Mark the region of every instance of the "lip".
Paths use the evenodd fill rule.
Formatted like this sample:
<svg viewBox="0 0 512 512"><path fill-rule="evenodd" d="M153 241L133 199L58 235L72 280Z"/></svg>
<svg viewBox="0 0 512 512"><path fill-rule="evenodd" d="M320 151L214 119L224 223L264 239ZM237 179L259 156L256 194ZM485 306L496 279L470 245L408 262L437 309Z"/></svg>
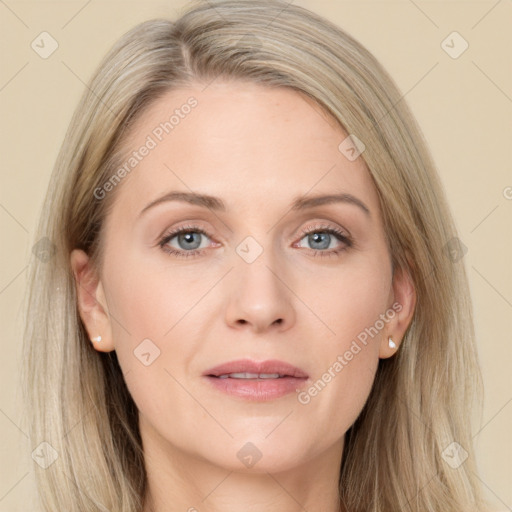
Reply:
<svg viewBox="0 0 512 512"><path fill-rule="evenodd" d="M241 359L222 364L209 369L203 373L203 378L218 390L230 395L253 401L265 401L275 399L297 391L304 386L309 377L304 371L288 363L278 360L255 361L247 359ZM219 376L233 373L276 374L284 375L284 377L263 379L244 379L228 378L220 379Z"/></svg>
<svg viewBox="0 0 512 512"><path fill-rule="evenodd" d="M224 374L237 373L256 373L260 374L264 373L268 374L277 373L279 374L297 378L308 378L308 375L300 369L288 363L278 360L267 360L259 362L248 359L240 359L221 364L210 369L204 372L203 375L208 376L219 376Z"/></svg>

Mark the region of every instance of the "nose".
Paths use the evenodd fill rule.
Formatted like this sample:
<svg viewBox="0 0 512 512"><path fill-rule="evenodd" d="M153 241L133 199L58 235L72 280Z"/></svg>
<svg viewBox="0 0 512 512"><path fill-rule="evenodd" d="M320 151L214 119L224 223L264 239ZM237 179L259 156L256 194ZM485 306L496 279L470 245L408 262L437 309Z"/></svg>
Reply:
<svg viewBox="0 0 512 512"><path fill-rule="evenodd" d="M282 272L277 272L269 258L265 257L266 251L255 261L249 264L244 261L237 262L236 267L230 277L227 293L226 322L231 327L239 329L249 329L256 333L260 333L269 330L283 331L291 328L295 321L295 309L293 305L293 293L288 287L285 279L281 278Z"/></svg>

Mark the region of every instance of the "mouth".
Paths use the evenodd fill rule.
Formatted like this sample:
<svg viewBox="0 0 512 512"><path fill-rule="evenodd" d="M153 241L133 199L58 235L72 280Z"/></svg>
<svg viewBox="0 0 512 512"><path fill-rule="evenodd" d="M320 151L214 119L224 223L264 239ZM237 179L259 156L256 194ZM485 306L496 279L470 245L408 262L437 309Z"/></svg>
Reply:
<svg viewBox="0 0 512 512"><path fill-rule="evenodd" d="M259 362L248 359L241 359L232 361L218 365L204 372L203 375L208 376L222 378L261 379L272 379L289 377L298 378L309 378L308 374L299 368L286 362L278 360L268 360Z"/></svg>
<svg viewBox="0 0 512 512"><path fill-rule="evenodd" d="M217 375L210 375L208 376L223 379L229 378L236 379L262 380L271 379L275 379L289 377L289 375L284 375L276 373L272 374L268 373L269 374L260 373L262 374L252 373L232 373L228 374L224 374L216 376Z"/></svg>
<svg viewBox="0 0 512 512"><path fill-rule="evenodd" d="M299 391L305 384L309 377L306 372L286 362L275 360L258 362L246 359L226 363L207 370L202 376L218 390L229 395L253 401L264 401L279 398L293 392Z"/></svg>

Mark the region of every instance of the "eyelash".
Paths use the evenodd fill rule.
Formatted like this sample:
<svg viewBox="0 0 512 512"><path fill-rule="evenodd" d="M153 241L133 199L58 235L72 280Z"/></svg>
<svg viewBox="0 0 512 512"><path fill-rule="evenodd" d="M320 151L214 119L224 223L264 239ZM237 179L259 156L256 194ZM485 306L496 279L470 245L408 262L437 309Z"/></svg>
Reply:
<svg viewBox="0 0 512 512"><path fill-rule="evenodd" d="M306 236L315 233L326 233L335 236L339 241L344 243L346 246L338 249L322 250L308 249L313 252L313 256L328 257L339 256L339 254L353 246L353 240L341 231L331 226L311 225L307 225L301 232L301 237L299 241ZM179 251L173 248L169 248L166 244L177 235L189 233L199 233L209 238L209 234L204 230L198 226L191 225L187 225L164 235L164 237L159 241L159 245L163 251L170 255L183 258L193 257L201 253L206 249L197 249L189 251Z"/></svg>

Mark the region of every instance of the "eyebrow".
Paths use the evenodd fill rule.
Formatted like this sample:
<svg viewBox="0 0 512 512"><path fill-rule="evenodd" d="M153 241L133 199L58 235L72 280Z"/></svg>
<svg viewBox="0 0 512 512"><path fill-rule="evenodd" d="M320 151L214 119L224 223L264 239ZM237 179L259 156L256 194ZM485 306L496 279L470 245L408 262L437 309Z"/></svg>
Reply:
<svg viewBox="0 0 512 512"><path fill-rule="evenodd" d="M214 211L221 211L225 212L227 209L225 203L219 198L204 194L176 191L172 191L154 200L144 207L139 216L151 208L164 202L175 201L185 202L194 205L207 208ZM369 218L371 215L370 210L363 201L352 195L347 193L341 193L337 194L333 194L310 196L301 196L295 199L292 204L291 210L296 211L301 211L306 209L333 203L345 203L354 205L361 209Z"/></svg>

